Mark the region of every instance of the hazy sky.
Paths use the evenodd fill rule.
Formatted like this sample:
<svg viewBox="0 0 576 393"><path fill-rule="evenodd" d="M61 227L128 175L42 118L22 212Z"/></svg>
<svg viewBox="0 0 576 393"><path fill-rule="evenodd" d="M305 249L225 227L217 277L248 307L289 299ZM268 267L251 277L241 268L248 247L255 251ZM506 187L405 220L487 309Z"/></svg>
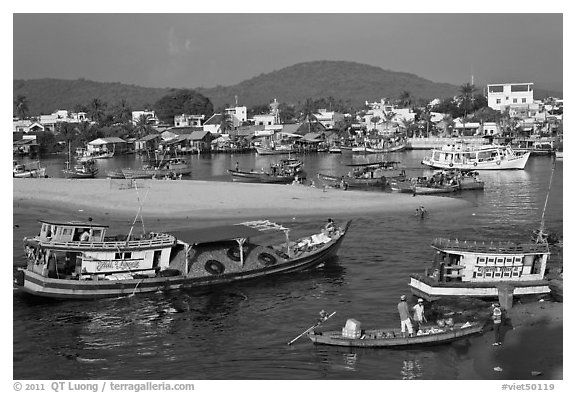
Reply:
<svg viewBox="0 0 576 393"><path fill-rule="evenodd" d="M447 82L459 85L469 81L472 72L475 84L511 82L534 82L537 88L561 90L563 65L563 14L262 14L249 13L245 14L13 14L13 79L52 78L76 79L81 78L106 82L118 82L153 87L208 87L233 85L247 79L301 62L317 60L343 60L359 62L395 71L409 72L436 82Z"/></svg>

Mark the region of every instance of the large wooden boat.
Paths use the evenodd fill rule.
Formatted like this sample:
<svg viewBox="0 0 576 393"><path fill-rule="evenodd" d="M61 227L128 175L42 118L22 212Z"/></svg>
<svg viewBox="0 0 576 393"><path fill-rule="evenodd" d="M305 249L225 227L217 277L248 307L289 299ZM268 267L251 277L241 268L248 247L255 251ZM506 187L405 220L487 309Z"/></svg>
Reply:
<svg viewBox="0 0 576 393"><path fill-rule="evenodd" d="M156 161L145 165L140 169L133 169L127 168L121 170L124 178L131 179L161 178L173 176L188 175L192 173L191 161L181 158L172 158ZM107 173L110 178L117 175L116 171Z"/></svg>
<svg viewBox="0 0 576 393"><path fill-rule="evenodd" d="M339 176L323 174L317 174L320 181L328 186L338 188L355 188L378 187L385 187L387 183L387 174L394 175L393 171L398 170L398 166L399 162L395 161L384 161L378 162L359 164L349 164L345 166L352 168L352 171L345 175Z"/></svg>
<svg viewBox="0 0 576 393"><path fill-rule="evenodd" d="M323 264L336 254L348 230L350 222L345 223L342 227L328 226L316 233L291 242L289 238L290 229L267 221L253 221L240 224L166 233L147 233L140 236L124 235L106 237L108 226L91 222L41 220L40 235L23 239L27 266L18 270L14 281L18 289L36 296L66 299L91 299L122 296L164 290L208 287L315 268ZM269 246L254 244L251 240L263 231L277 231L283 234L284 242Z"/></svg>
<svg viewBox="0 0 576 393"><path fill-rule="evenodd" d="M39 160L31 164L21 164L16 161L13 161L13 178L41 178L45 177L46 168L41 166Z"/></svg>
<svg viewBox="0 0 576 393"><path fill-rule="evenodd" d="M443 297L458 296L484 297L489 298L498 296L499 287L506 286L513 288L513 295L543 294L551 292L544 276L550 252L547 242L538 243L484 242L451 240L439 238L433 241L432 246L436 251L435 257L431 267L422 274L411 274L409 286L414 294L431 301Z"/></svg>
<svg viewBox="0 0 576 393"><path fill-rule="evenodd" d="M403 336L400 330L395 328L381 329L362 330L356 335L349 335L342 331L334 331L318 332L314 330L308 334L309 339L316 344L351 347L403 348L446 344L482 333L483 329L483 324L476 322L467 322L465 323L456 323L451 326L437 327L429 327L422 330L421 333L413 336Z"/></svg>
<svg viewBox="0 0 576 393"><path fill-rule="evenodd" d="M299 179L304 177L302 170L302 161L295 159L283 159L271 164L269 171L260 170L262 171L242 171L237 168L233 170L228 170L228 172L232 177L232 181L237 182L264 183L270 183L285 184L292 183L298 177Z"/></svg>
<svg viewBox="0 0 576 393"><path fill-rule="evenodd" d="M63 173L66 178L82 179L85 178L94 178L97 174L99 170L94 160L88 160L86 161L82 161L75 165L71 168L69 167L69 163L67 163L67 168L63 170Z"/></svg>
<svg viewBox="0 0 576 393"><path fill-rule="evenodd" d="M433 149L432 155L423 159L422 164L435 168L442 169L483 170L524 169L531 152L518 152L513 150L510 146L490 145L470 146L462 144L446 145L440 149Z"/></svg>

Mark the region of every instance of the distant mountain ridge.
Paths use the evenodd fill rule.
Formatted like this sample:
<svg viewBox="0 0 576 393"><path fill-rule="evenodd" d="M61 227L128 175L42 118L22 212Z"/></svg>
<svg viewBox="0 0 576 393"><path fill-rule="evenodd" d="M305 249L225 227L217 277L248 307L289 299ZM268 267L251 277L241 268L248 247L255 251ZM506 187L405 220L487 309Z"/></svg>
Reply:
<svg viewBox="0 0 576 393"><path fill-rule="evenodd" d="M226 104L234 104L236 96L240 105L251 106L269 103L276 98L280 103L296 104L310 98L319 98L334 97L355 106L361 106L366 100L373 101L384 97L397 98L406 90L415 98L445 98L459 94L459 86L429 81L414 74L385 70L379 67L347 61L312 61L297 64L251 78L233 86L206 88L191 88L211 99L215 109ZM177 88L151 88L119 83L106 83L87 80L38 79L34 80L13 80L13 96L22 95L28 97L30 114L51 113L58 109L72 109L77 104L87 104L95 97L111 105L118 103L124 97L134 110L149 108L160 98ZM542 98L559 93L547 91L540 93L536 88L535 97Z"/></svg>

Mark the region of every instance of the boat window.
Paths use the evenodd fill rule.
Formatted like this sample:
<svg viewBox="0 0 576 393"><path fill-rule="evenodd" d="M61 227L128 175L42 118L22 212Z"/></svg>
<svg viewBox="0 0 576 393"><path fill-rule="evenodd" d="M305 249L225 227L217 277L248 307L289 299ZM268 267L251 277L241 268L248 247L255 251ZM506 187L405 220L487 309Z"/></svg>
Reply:
<svg viewBox="0 0 576 393"><path fill-rule="evenodd" d="M122 254L117 252L116 254L115 252L115 256L114 259L118 259L116 260L122 259Z"/></svg>
<svg viewBox="0 0 576 393"><path fill-rule="evenodd" d="M72 233L72 228L62 228L62 235L65 236L70 236Z"/></svg>
<svg viewBox="0 0 576 393"><path fill-rule="evenodd" d="M499 256L496 260L496 263L499 264L503 264L504 262L504 258L500 257Z"/></svg>
<svg viewBox="0 0 576 393"><path fill-rule="evenodd" d="M489 257L487 262L489 263L493 263L495 262L495 258L493 257Z"/></svg>
<svg viewBox="0 0 576 393"><path fill-rule="evenodd" d="M131 259L132 257L132 253L130 252L125 252L124 255L124 259Z"/></svg>
<svg viewBox="0 0 576 393"><path fill-rule="evenodd" d="M92 229L92 237L96 239L101 239L102 234L102 230L100 229Z"/></svg>
<svg viewBox="0 0 576 393"><path fill-rule="evenodd" d="M506 257L505 263L508 264L512 264L513 262L513 258L511 257Z"/></svg>
<svg viewBox="0 0 576 393"><path fill-rule="evenodd" d="M522 257L515 257L514 260L514 262L521 263L522 263Z"/></svg>
<svg viewBox="0 0 576 393"><path fill-rule="evenodd" d="M478 257L478 263L486 263L486 258L484 257Z"/></svg>

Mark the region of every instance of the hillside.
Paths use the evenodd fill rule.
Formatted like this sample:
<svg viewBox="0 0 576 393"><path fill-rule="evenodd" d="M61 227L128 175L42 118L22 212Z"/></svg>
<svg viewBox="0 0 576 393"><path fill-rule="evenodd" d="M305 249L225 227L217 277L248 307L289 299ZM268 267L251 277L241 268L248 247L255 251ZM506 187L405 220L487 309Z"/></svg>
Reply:
<svg viewBox="0 0 576 393"><path fill-rule="evenodd" d="M443 83L435 83L413 74L391 71L368 65L344 61L314 61L294 65L249 79L234 86L194 89L210 99L216 109L225 104L233 104L237 95L239 104L249 107L268 103L275 98L281 103L296 104L310 98L335 97L356 106L362 105L366 100L377 100L383 97L398 98L403 91L409 91L414 98L444 98L458 94L459 86ZM22 95L28 97L30 114L50 113L58 109L72 109L77 104L88 104L94 97L110 104L114 104L125 98L134 110L150 107L161 97L174 89L166 88L149 88L117 83L104 83L85 80L36 79L38 80L13 80L13 96ZM548 91L540 93L536 88L535 97L540 99L553 93Z"/></svg>

